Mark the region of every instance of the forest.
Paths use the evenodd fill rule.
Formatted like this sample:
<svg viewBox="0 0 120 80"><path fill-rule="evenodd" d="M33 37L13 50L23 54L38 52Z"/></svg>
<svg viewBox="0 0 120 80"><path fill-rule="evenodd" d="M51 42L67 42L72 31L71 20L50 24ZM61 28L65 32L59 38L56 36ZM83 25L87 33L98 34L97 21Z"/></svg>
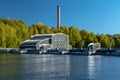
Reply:
<svg viewBox="0 0 120 80"><path fill-rule="evenodd" d="M46 34L59 33L63 33L69 35L69 43L74 47L81 47L82 45L83 40L84 42L84 43L83 47L87 47L88 44L92 42L92 43L96 42L94 43L101 43L101 46L104 48L108 48L111 43L112 43L112 47L114 47L119 48L120 46L120 34L108 35L110 34L95 34L92 32L90 32L84 29L82 30L79 29L74 26L66 27L68 26L61 26L59 30L55 27L49 27L46 25L41 23L35 24L30 24L32 25L28 26L27 25L23 20L19 20L7 18L0 18L0 47L3 48L18 48L21 42L23 42L25 40L30 39L31 36L37 34Z"/></svg>

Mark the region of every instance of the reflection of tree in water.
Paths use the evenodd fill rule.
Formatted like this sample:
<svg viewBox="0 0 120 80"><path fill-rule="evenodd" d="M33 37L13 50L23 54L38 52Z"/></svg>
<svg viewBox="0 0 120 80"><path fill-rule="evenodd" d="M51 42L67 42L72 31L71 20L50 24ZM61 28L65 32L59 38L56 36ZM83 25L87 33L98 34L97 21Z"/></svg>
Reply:
<svg viewBox="0 0 120 80"><path fill-rule="evenodd" d="M16 55L12 54L13 55L9 54L0 54L0 80L21 80L19 79L20 77L21 72L22 74L22 72L21 62L22 64L21 59L20 55Z"/></svg>

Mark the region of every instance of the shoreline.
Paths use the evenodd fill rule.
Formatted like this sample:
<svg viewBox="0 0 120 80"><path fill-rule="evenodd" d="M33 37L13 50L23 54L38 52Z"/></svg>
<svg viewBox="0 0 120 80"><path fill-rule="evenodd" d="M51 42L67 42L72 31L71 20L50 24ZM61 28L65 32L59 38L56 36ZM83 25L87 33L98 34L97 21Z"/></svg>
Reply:
<svg viewBox="0 0 120 80"><path fill-rule="evenodd" d="M111 51L106 49L105 48L98 51L96 51L96 53L89 54L87 50L86 49L80 50L74 51L76 50L70 51L71 50L65 51L58 51L60 50L56 51L52 51L48 52L40 53L36 51L36 53L29 51L31 52L24 53L20 53L20 52L19 48L0 48L0 54L38 54L42 55L43 54L47 54L60 55L76 55L81 56L79 55L90 56L98 55L107 56L120 56L120 49L118 48L111 49Z"/></svg>

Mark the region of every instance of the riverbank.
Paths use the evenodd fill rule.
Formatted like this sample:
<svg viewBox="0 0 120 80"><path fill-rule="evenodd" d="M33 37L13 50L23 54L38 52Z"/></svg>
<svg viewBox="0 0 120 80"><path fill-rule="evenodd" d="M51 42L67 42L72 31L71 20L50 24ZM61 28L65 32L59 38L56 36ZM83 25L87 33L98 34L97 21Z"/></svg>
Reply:
<svg viewBox="0 0 120 80"><path fill-rule="evenodd" d="M0 48L0 53L15 53L13 54L18 53L19 53L19 48Z"/></svg>
<svg viewBox="0 0 120 80"><path fill-rule="evenodd" d="M67 51L63 51L55 50L57 51L54 50L53 52L53 50L42 53L41 53L38 51L39 52L35 51L37 52L32 51L31 53L31 51L27 52L22 53L24 54L47 54L60 55L83 55L87 56L92 55L97 55L110 56L120 56L120 49L118 48L116 48L109 50L105 48L101 49L97 51L96 52L96 53L89 54L86 48L82 49L72 49ZM4 53L7 54L5 53L17 54L21 54L19 48L0 48L0 53Z"/></svg>

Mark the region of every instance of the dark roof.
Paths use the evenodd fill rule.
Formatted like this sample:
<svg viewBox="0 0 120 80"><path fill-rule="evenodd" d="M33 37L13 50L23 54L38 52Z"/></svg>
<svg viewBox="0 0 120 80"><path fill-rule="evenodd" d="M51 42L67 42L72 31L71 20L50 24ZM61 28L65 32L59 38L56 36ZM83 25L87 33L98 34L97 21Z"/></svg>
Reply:
<svg viewBox="0 0 120 80"><path fill-rule="evenodd" d="M21 45L33 45L33 46L37 44L37 43L41 41L37 40L27 40L23 42L22 41Z"/></svg>

